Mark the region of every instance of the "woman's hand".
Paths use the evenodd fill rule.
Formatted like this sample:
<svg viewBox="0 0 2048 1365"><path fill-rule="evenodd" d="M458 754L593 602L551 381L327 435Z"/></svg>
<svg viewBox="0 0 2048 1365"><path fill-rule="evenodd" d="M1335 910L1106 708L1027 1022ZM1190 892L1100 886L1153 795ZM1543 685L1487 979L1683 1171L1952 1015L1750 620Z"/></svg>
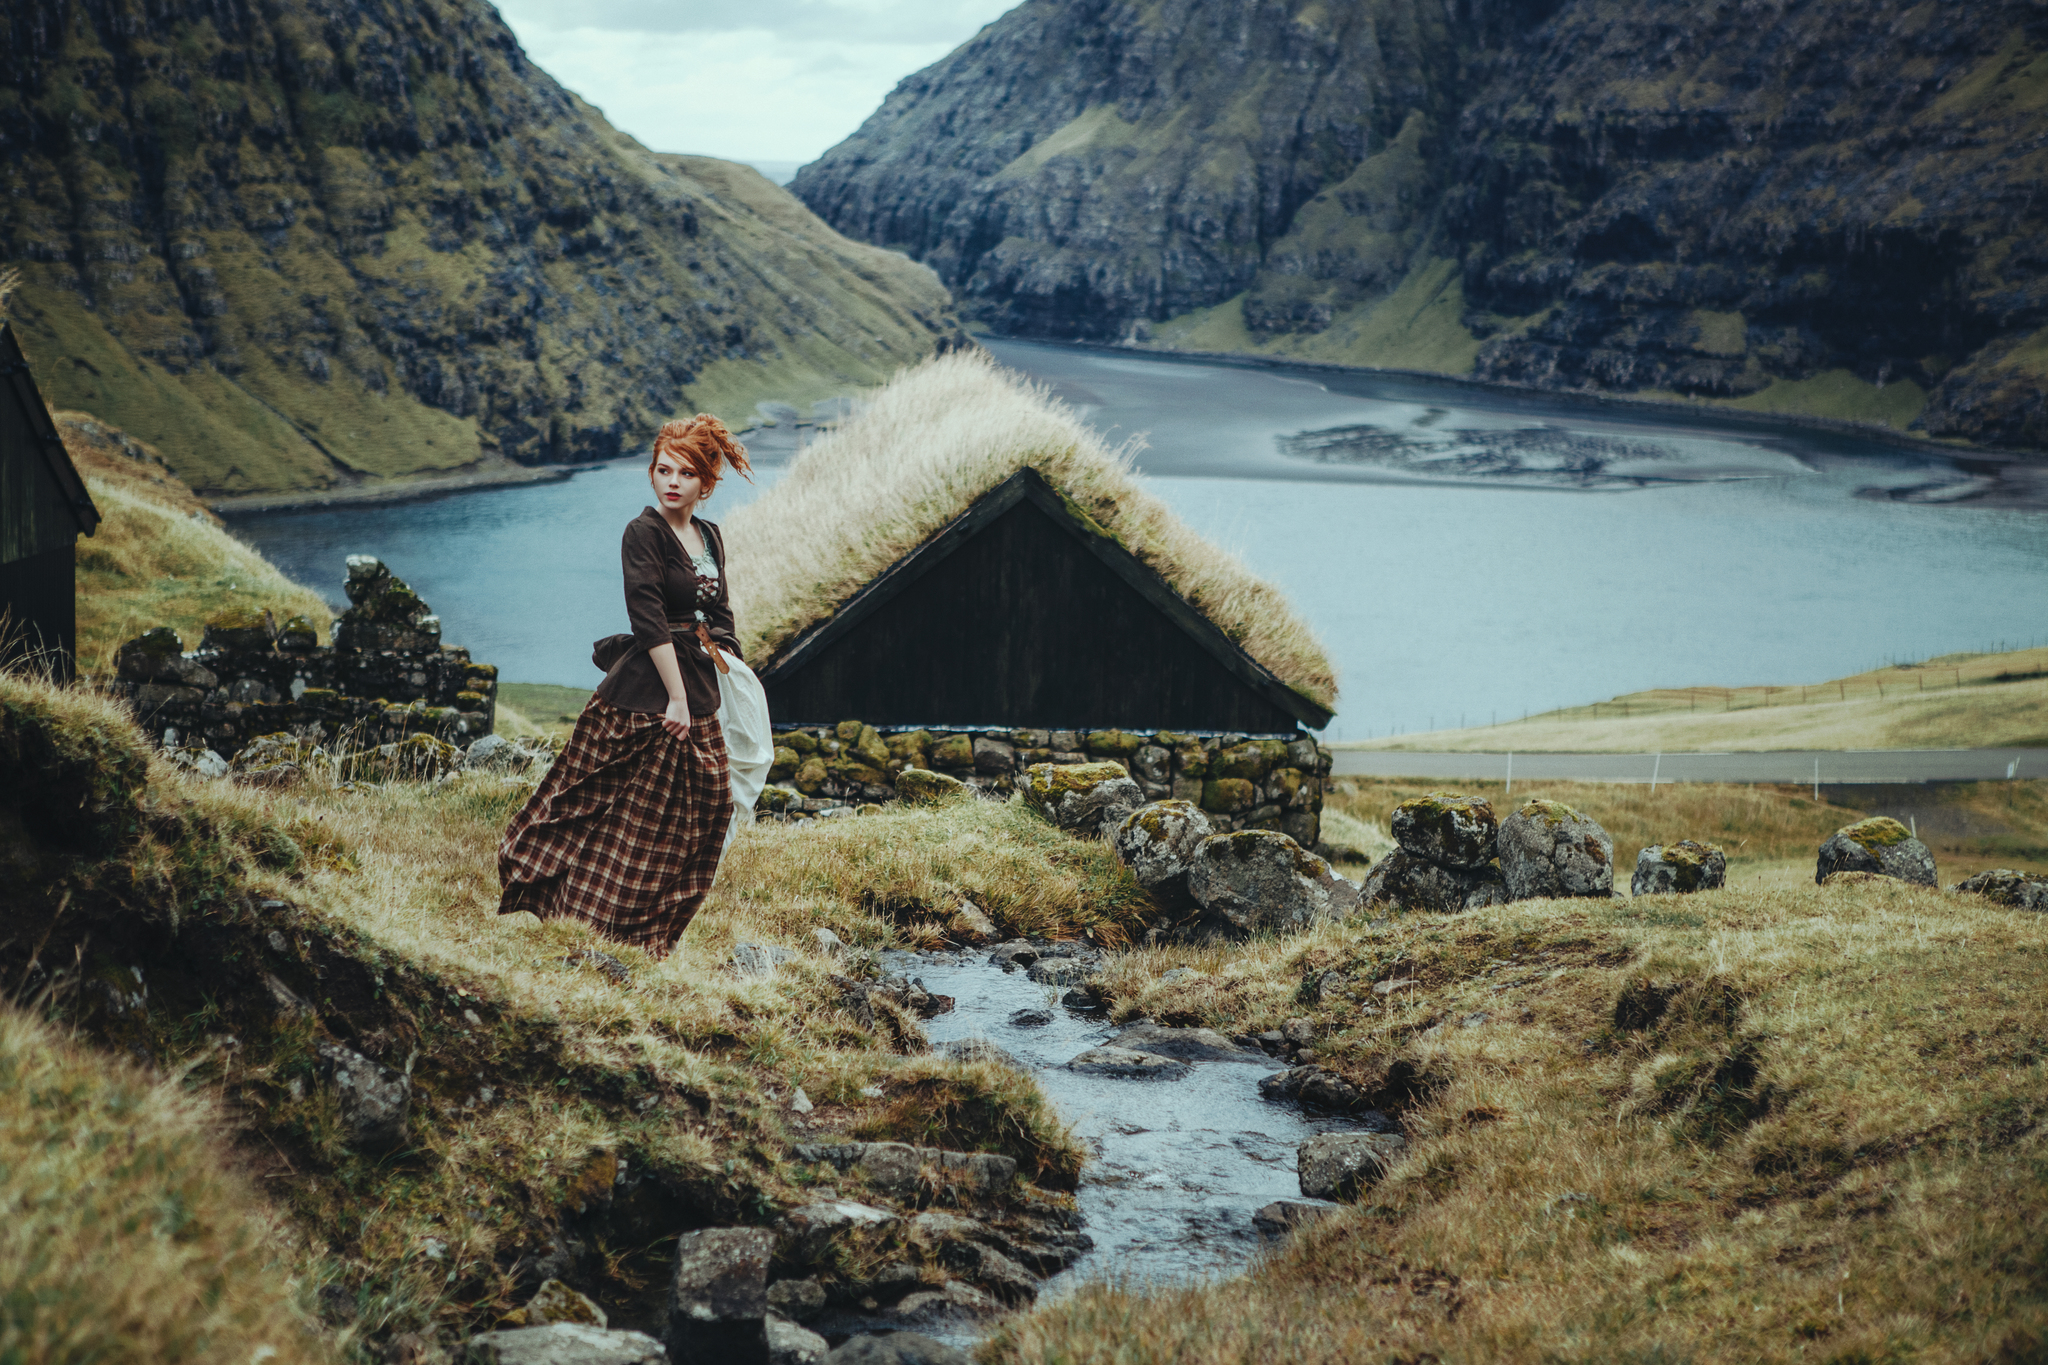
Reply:
<svg viewBox="0 0 2048 1365"><path fill-rule="evenodd" d="M689 710L687 698L683 696L672 696L661 722L664 729L677 738L686 738L689 733L692 719Z"/></svg>

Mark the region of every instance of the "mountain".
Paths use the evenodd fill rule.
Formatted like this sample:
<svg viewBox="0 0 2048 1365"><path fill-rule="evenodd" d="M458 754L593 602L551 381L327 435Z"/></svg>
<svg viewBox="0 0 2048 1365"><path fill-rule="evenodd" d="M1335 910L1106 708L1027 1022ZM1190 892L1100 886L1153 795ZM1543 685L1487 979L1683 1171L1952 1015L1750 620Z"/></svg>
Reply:
<svg viewBox="0 0 2048 1365"><path fill-rule="evenodd" d="M25 274L12 314L52 404L88 409L161 448L181 477L205 494L325 487L438 473L607 458L644 443L661 419L702 408L741 418L760 400L810 401L878 381L958 335L946 291L927 268L839 236L757 172L728 162L651 153L531 64L495 10L481 0L346 3L300 0L4 0L0 15L0 258Z"/></svg>
<svg viewBox="0 0 2048 1365"><path fill-rule="evenodd" d="M1457 0L1447 5L1385 0L1338 7L1323 0L1027 0L942 61L904 81L857 133L799 173L791 188L827 221L852 236L898 247L935 267L972 317L1001 332L1413 367L1558 388L1589 388L1889 422L1933 436L2032 448L2047 447L2048 195L2048 8L2029 0L1855 5L1832 0Z"/></svg>

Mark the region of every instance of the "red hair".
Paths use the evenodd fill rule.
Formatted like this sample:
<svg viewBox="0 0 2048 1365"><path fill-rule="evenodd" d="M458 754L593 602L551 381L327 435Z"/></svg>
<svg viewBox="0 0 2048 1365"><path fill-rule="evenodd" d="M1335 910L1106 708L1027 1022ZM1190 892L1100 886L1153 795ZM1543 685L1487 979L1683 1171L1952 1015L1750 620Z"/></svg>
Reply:
<svg viewBox="0 0 2048 1365"><path fill-rule="evenodd" d="M648 469L650 473L661 457L668 457L699 478L707 495L714 489L720 477L721 461L751 481L751 469L745 448L722 422L714 416L700 413L691 418L670 420L661 427L655 439Z"/></svg>

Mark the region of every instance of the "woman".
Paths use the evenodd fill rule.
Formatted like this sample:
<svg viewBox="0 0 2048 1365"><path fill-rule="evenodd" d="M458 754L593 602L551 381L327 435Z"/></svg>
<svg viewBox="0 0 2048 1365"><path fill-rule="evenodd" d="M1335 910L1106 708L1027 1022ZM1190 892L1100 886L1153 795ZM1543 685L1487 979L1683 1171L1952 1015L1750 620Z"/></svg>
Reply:
<svg viewBox="0 0 2048 1365"><path fill-rule="evenodd" d="M632 633L598 641L592 659L607 675L582 713L570 741L542 784L508 828L499 848L500 912L579 918L603 934L664 958L677 943L711 887L733 811L726 741L719 721L720 675L733 665L719 650L739 654L725 577L723 541L716 526L694 515L718 484L721 463L750 478L745 450L717 418L702 414L665 423L656 438L648 475L657 502L628 525L621 540L624 589Z"/></svg>

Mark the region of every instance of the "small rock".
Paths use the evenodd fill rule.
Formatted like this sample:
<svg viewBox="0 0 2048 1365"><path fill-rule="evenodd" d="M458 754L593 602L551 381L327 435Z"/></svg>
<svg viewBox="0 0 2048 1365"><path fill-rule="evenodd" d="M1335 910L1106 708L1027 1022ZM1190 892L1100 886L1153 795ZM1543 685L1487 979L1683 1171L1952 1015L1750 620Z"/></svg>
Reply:
<svg viewBox="0 0 2048 1365"><path fill-rule="evenodd" d="M1311 1045L1315 1039L1315 1029L1312 1021L1305 1017L1295 1017L1284 1020L1281 1031L1286 1042L1293 1047L1303 1047Z"/></svg>
<svg viewBox="0 0 2048 1365"><path fill-rule="evenodd" d="M1198 1027L1174 1027L1144 1022L1126 1026L1106 1042L1108 1047L1187 1061L1205 1060L1267 1062L1264 1052L1242 1048L1216 1031Z"/></svg>
<svg viewBox="0 0 2048 1365"><path fill-rule="evenodd" d="M820 1281L814 1276L800 1279L778 1281L768 1286L767 1301L772 1311L791 1321L808 1322L823 1312L827 1302L827 1294Z"/></svg>
<svg viewBox="0 0 2048 1365"><path fill-rule="evenodd" d="M1145 802L1143 792L1119 762L1092 762L1071 765L1035 764L1028 768L1021 788L1027 804L1059 828L1088 838L1112 831Z"/></svg>
<svg viewBox="0 0 2048 1365"><path fill-rule="evenodd" d="M482 1333L466 1343L465 1359L471 1365L668 1365L669 1357L657 1339L637 1331L617 1331L567 1322Z"/></svg>
<svg viewBox="0 0 2048 1365"><path fill-rule="evenodd" d="M1372 1133L1321 1134L1302 1143L1297 1154L1300 1192L1310 1199L1346 1200L1351 1198L1383 1177L1387 1167L1401 1156L1407 1143L1397 1135Z"/></svg>
<svg viewBox="0 0 2048 1365"><path fill-rule="evenodd" d="M1067 987L1080 985L1090 975L1089 970L1084 964L1070 960L1039 960L1026 969L1029 980L1056 987Z"/></svg>
<svg viewBox="0 0 2048 1365"><path fill-rule="evenodd" d="M730 959L731 964L740 974L750 976L771 976L777 966L796 957L791 950L778 946L743 942L736 945Z"/></svg>
<svg viewBox="0 0 2048 1365"><path fill-rule="evenodd" d="M583 1294L557 1279L549 1279L542 1284L525 1306L526 1323L530 1326L541 1326L557 1323L572 1323L603 1328L608 1326L608 1317L600 1306Z"/></svg>
<svg viewBox="0 0 2048 1365"><path fill-rule="evenodd" d="M1039 950L1027 940L1017 939L1000 944L990 952L989 963L1007 972L1021 967L1026 969L1039 960Z"/></svg>
<svg viewBox="0 0 2048 1365"><path fill-rule="evenodd" d="M1929 887L1936 885L1936 864L1930 850L1900 823L1887 817L1873 817L1838 830L1819 849L1815 883L1824 883L1831 873L1849 871L1871 873Z"/></svg>
<svg viewBox="0 0 2048 1365"><path fill-rule="evenodd" d="M833 1244L855 1234L869 1232L885 1232L900 1223L900 1218L890 1211L848 1200L832 1200L803 1205L788 1211L777 1224L777 1231L790 1256L800 1262L809 1262L825 1254Z"/></svg>
<svg viewBox="0 0 2048 1365"><path fill-rule="evenodd" d="M679 1237L667 1310L669 1352L672 1365L764 1365L768 1357L766 1283L768 1266L775 1249L775 1236L763 1228L723 1228L688 1232Z"/></svg>
<svg viewBox="0 0 2048 1365"><path fill-rule="evenodd" d="M368 1152L388 1151L404 1143L412 1087L410 1078L326 1039L315 1043L320 1068L337 1092L341 1117L351 1145Z"/></svg>
<svg viewBox="0 0 2048 1365"><path fill-rule="evenodd" d="M955 942L973 946L977 946L995 941L1000 933L993 920L972 902L963 899L947 923L948 932Z"/></svg>
<svg viewBox="0 0 2048 1365"><path fill-rule="evenodd" d="M845 955L848 951L847 945L831 929L823 927L812 930L812 938L815 951L827 956L838 957Z"/></svg>
<svg viewBox="0 0 2048 1365"><path fill-rule="evenodd" d="M1018 1059L1001 1047L985 1039L971 1038L950 1041L940 1045L936 1050L942 1055L958 1061L972 1063L991 1063L1005 1066L1021 1071L1025 1069Z"/></svg>
<svg viewBox="0 0 2048 1365"><path fill-rule="evenodd" d="M586 948L560 959L565 965L595 970L616 984L625 986L631 983L631 970L624 962L608 953L596 949Z"/></svg>
<svg viewBox="0 0 2048 1365"><path fill-rule="evenodd" d="M1527 803L1501 823L1498 837L1501 871L1509 899L1517 901L1536 898L1609 897L1613 892L1612 839L1598 823L1562 803L1536 799Z"/></svg>
<svg viewBox="0 0 2048 1365"><path fill-rule="evenodd" d="M1187 1063L1151 1054L1113 1047L1099 1047L1082 1052L1067 1063L1068 1069L1084 1074L1127 1079L1178 1079L1187 1075L1192 1069Z"/></svg>
<svg viewBox="0 0 2048 1365"><path fill-rule="evenodd" d="M1308 1225L1335 1211L1335 1204L1282 1199L1259 1208L1253 1215L1254 1226L1262 1236L1273 1239L1281 1238L1298 1228Z"/></svg>
<svg viewBox="0 0 2048 1365"><path fill-rule="evenodd" d="M991 1296L968 1284L949 1279L940 1289L910 1293L898 1302L891 1316L896 1320L927 1325L979 1320L1000 1314L1004 1307Z"/></svg>
<svg viewBox="0 0 2048 1365"><path fill-rule="evenodd" d="M464 754L462 766L469 769L500 772L523 772L531 765L536 755L531 751L499 735L492 734L481 737L470 744Z"/></svg>
<svg viewBox="0 0 2048 1365"><path fill-rule="evenodd" d="M1202 927L1234 937L1247 937L1262 930L1299 931L1317 922L1340 920L1359 906L1358 886L1335 874L1327 862L1305 850L1288 835L1274 831L1250 830L1209 836L1197 846L1189 876L1189 891L1203 911Z"/></svg>
<svg viewBox="0 0 2048 1365"><path fill-rule="evenodd" d="M1198 805L1187 800L1165 800L1143 804L1115 827L1110 837L1118 858L1159 908L1174 913L1192 908L1194 902L1187 881L1197 847L1215 831Z"/></svg>
<svg viewBox="0 0 2048 1365"><path fill-rule="evenodd" d="M1417 978L1394 978L1377 982L1371 987L1374 993L1382 997L1387 997L1398 991L1411 988L1421 984Z"/></svg>
<svg viewBox="0 0 2048 1365"><path fill-rule="evenodd" d="M767 1321L768 1357L770 1365L822 1365L831 1348L824 1337L779 1317L770 1316Z"/></svg>
<svg viewBox="0 0 2048 1365"><path fill-rule="evenodd" d="M854 1337L833 1350L827 1358L827 1365L973 1365L966 1354L933 1338L914 1332L898 1331L874 1335Z"/></svg>
<svg viewBox="0 0 2048 1365"><path fill-rule="evenodd" d="M1171 969L1161 975L1160 980L1165 983L1175 983L1202 978L1205 974L1191 967L1184 966Z"/></svg>
<svg viewBox="0 0 2048 1365"><path fill-rule="evenodd" d="M803 1088L800 1086L795 1089L790 1106L793 1112L800 1114L807 1114L814 1111L815 1106Z"/></svg>
<svg viewBox="0 0 2048 1365"><path fill-rule="evenodd" d="M2012 909L2048 913L2048 876L2020 872L2007 869L1996 869L1979 873L1955 885L1951 890L1980 896Z"/></svg>
<svg viewBox="0 0 2048 1365"><path fill-rule="evenodd" d="M1291 1101L1330 1113L1355 1113L1367 1108L1369 1102L1363 1091L1341 1076L1318 1065L1304 1064L1266 1077L1258 1083L1261 1097L1273 1101Z"/></svg>
<svg viewBox="0 0 2048 1365"><path fill-rule="evenodd" d="M1052 1011L1041 1009L1022 1009L1013 1013L1007 1021L1011 1026L1020 1028L1041 1027L1049 1025L1053 1022L1055 1017Z"/></svg>
<svg viewBox="0 0 2048 1365"><path fill-rule="evenodd" d="M1482 798L1437 792L1404 801L1395 806L1389 821L1391 833L1403 850L1441 869L1479 870L1494 861L1499 823L1489 802Z"/></svg>
<svg viewBox="0 0 2048 1365"><path fill-rule="evenodd" d="M971 795L974 789L966 783L948 774L916 767L905 767L895 778L895 789L899 798L906 803L933 803L953 797Z"/></svg>
<svg viewBox="0 0 2048 1365"><path fill-rule="evenodd" d="M1631 882L1631 895L1684 894L1719 888L1725 885L1726 855L1720 847L1684 840L1670 845L1646 847L1640 850Z"/></svg>

